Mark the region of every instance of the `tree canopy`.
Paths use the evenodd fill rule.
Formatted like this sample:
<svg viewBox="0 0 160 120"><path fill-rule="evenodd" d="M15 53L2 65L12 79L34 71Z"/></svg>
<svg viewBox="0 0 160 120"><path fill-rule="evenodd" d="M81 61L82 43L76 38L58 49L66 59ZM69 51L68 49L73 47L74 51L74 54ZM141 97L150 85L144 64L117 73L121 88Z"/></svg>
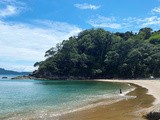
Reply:
<svg viewBox="0 0 160 120"><path fill-rule="evenodd" d="M100 28L98 29L93 29L85 30L79 33L78 36L73 36L68 39L63 41L63 42L58 44L47 51L45 55L46 60L40 62L36 62L34 66L39 66L38 70L33 72L33 76L37 77L50 78L68 78L72 77L77 78L145 78L151 76L160 77L160 31L154 31L153 33L151 28L144 28L140 29L138 34L128 31L124 33L119 32L113 33Z"/></svg>

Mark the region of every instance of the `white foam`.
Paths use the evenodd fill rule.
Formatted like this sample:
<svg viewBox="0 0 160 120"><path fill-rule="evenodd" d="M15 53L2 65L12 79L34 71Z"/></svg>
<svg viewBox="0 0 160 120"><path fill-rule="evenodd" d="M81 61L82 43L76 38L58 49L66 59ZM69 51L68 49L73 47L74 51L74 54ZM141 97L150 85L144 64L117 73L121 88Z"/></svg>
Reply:
<svg viewBox="0 0 160 120"><path fill-rule="evenodd" d="M133 88L128 90L122 93L121 95L125 96L126 95L130 92L135 90L136 88L135 87Z"/></svg>

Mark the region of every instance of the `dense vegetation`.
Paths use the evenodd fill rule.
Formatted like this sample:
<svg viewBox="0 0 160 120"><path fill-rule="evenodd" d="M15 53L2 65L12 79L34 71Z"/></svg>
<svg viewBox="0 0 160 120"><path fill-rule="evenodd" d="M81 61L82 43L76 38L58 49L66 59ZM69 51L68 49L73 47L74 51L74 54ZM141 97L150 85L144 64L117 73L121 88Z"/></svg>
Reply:
<svg viewBox="0 0 160 120"><path fill-rule="evenodd" d="M153 33L151 28L141 28L138 33L128 32L122 33L118 32L116 33L112 33L103 29L93 29L85 30L78 34L78 36L73 36L66 40L61 43L57 44L57 46L50 49L45 53L46 60L39 62L35 63L35 66L39 66L38 70L33 72L33 76L37 77L50 78L71 78L69 77L78 78L144 78L152 76L160 77L160 31L154 31Z"/></svg>

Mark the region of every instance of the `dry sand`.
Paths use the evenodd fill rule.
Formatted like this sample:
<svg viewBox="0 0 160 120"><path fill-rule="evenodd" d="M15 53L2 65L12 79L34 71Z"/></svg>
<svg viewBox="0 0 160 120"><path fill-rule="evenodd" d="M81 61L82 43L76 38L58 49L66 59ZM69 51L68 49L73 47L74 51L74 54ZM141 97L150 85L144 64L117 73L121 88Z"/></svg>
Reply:
<svg viewBox="0 0 160 120"><path fill-rule="evenodd" d="M96 81L112 82L115 82L128 83L136 84L145 88L148 89L148 94L153 95L156 100L155 99L154 104L150 109L150 110L157 111L159 112L160 110L160 80L139 80L141 79L137 80L114 80L116 79L112 80L104 79L100 79Z"/></svg>

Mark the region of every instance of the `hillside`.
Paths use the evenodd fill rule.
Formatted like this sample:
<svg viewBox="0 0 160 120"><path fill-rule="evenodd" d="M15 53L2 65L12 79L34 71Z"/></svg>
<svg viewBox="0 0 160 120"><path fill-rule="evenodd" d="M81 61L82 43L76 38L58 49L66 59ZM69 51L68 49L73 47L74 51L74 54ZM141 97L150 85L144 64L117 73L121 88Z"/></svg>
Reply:
<svg viewBox="0 0 160 120"><path fill-rule="evenodd" d="M27 75L31 73L29 72L15 72L17 71L6 70L2 68L0 68L0 74L7 75Z"/></svg>
<svg viewBox="0 0 160 120"><path fill-rule="evenodd" d="M33 76L38 77L54 79L82 78L90 78L88 79L95 78L146 78L152 76L156 77L160 77L160 41L159 43L160 37L160 31L154 31L150 28L141 28L138 33L134 33L129 31L124 33L118 32L112 33L103 29L93 29L85 30L78 34L78 36L73 36L66 40L61 43L57 44L57 46L50 49L45 53L46 60L35 63L35 66L39 66L38 70L33 72Z"/></svg>

